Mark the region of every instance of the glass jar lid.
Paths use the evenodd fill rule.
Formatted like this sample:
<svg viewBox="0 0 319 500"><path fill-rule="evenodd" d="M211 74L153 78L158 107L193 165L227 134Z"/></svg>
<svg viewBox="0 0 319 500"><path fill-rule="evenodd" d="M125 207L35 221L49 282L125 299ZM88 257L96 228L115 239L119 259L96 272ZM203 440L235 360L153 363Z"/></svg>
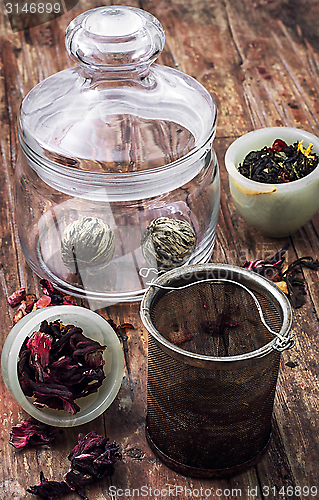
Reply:
<svg viewBox="0 0 319 500"><path fill-rule="evenodd" d="M143 196L166 192L189 180L197 173L188 167L195 164L201 148L212 141L215 130L216 108L208 91L192 77L171 68L152 63L163 49L165 38L163 27L153 15L137 8L122 6L111 6L97 8L81 14L71 22L66 31L66 46L70 56L79 65L60 72L46 79L31 90L22 103L19 119L19 138L22 149L32 162L32 166L47 183L66 193L81 197L90 196L88 192L107 192L110 199L127 199L133 189L135 199L139 189L143 189ZM159 187L155 193L154 182Z"/></svg>

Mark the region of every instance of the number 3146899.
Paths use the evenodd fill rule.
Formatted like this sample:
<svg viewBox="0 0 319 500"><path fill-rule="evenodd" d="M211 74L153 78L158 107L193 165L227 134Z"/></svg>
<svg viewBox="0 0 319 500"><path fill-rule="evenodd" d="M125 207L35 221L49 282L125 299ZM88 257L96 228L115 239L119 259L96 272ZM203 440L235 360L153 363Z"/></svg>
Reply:
<svg viewBox="0 0 319 500"><path fill-rule="evenodd" d="M278 488L274 486L272 487L267 486L263 486L262 491L265 497L269 496L274 497L278 496L280 498L285 498L294 496L295 497L316 497L319 489L315 486L290 486L285 486Z"/></svg>
<svg viewBox="0 0 319 500"><path fill-rule="evenodd" d="M39 13L37 14L49 13L47 14L53 13L57 14L61 12L61 7L60 3L26 3L22 4L18 3L5 3L6 11L9 14L34 14Z"/></svg>

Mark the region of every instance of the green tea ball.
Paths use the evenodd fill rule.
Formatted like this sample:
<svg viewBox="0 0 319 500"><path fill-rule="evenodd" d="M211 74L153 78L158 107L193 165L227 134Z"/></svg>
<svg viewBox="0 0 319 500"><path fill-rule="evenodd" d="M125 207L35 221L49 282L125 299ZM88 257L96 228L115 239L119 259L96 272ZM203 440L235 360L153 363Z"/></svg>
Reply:
<svg viewBox="0 0 319 500"><path fill-rule="evenodd" d="M196 246L196 235L189 223L183 221L166 217L161 217L153 220L147 228L141 240L141 245L144 258L149 264L163 270L167 270L184 264L189 258Z"/></svg>
<svg viewBox="0 0 319 500"><path fill-rule="evenodd" d="M63 262L70 271L75 272L77 266L80 270L84 268L105 267L112 260L115 248L115 242L114 233L108 224L104 223L101 219L93 217L82 217L82 218L68 225L63 233L61 241L61 257Z"/></svg>

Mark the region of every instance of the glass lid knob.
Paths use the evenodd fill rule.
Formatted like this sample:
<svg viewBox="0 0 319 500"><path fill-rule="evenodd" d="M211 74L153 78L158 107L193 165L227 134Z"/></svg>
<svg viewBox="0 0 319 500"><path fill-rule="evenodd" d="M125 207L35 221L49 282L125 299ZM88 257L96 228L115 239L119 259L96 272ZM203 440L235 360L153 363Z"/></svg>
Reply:
<svg viewBox="0 0 319 500"><path fill-rule="evenodd" d="M135 69L133 67L147 66L155 60L164 47L165 39L164 29L160 23L153 15L140 9L126 6L107 6L97 8L81 14L70 23L66 31L65 39L66 47L71 58L83 67L88 68L115 71Z"/></svg>

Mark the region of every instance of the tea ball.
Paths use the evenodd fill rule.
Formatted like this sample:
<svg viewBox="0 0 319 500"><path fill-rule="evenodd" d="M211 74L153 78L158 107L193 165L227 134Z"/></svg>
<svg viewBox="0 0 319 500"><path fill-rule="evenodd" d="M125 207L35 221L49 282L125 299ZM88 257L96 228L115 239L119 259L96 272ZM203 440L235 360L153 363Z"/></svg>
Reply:
<svg viewBox="0 0 319 500"><path fill-rule="evenodd" d="M153 220L147 228L141 240L141 245L144 258L149 264L153 266L157 265L158 269L168 270L184 264L190 256L195 248L196 244L196 235L190 224L181 220L173 219L166 217L161 217Z"/></svg>
<svg viewBox="0 0 319 500"><path fill-rule="evenodd" d="M95 267L99 268L104 267L112 260L115 248L115 240L114 233L108 224L104 223L101 219L93 217L82 217L82 218L69 224L64 231L61 240L61 257L63 262L72 272L76 272L75 260L80 271L84 268L91 268Z"/></svg>

